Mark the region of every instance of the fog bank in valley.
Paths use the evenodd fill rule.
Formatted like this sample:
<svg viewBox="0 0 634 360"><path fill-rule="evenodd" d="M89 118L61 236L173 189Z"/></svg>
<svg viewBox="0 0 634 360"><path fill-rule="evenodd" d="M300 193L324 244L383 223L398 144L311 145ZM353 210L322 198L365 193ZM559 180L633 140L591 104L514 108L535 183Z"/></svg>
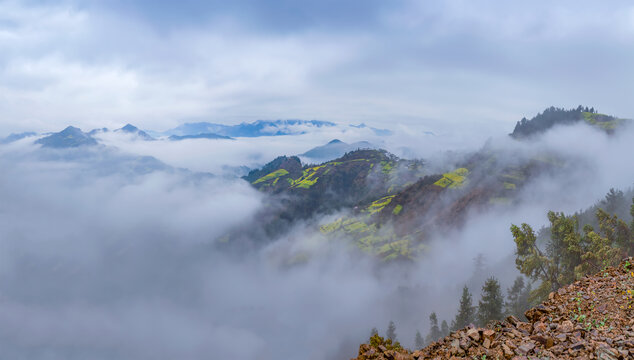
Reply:
<svg viewBox="0 0 634 360"><path fill-rule="evenodd" d="M258 221L254 217L261 208L263 196L238 178L203 176L170 168L138 174L107 168L134 154L152 155L175 167L197 163L194 170L220 169L224 161L235 166L245 165L263 140L239 139L233 142L116 143L123 151L108 146L89 149L53 150L40 149L26 140L0 147L0 316L0 347L5 356L15 359L164 359L249 358L322 359L351 357L374 326L383 333L390 319L396 321L399 340L411 347L416 329L427 332L429 312L435 311L449 323L455 314L462 285L469 284L477 301L479 293L477 278L496 275L507 288L515 276L512 238L508 229L511 223L527 222L538 226L546 223L546 210L575 211L590 205L612 187L631 187L634 171L627 163L633 150L631 129L611 138L585 126L554 129L536 142L516 142L499 135L488 146L508 155L508 163L549 150L569 159L564 173L544 175L529 184L520 195L520 205L511 209L499 207L471 215L463 228L436 235L429 245L428 255L415 264L380 265L349 250L344 241L326 241L314 227L300 223L286 235L237 252L225 253L215 243L228 229ZM270 157L307 151L310 144L301 144L303 137L283 137L261 156ZM481 252L488 260L485 274L473 274L473 258ZM408 143L416 153L415 143L398 133L384 142L387 147ZM179 162L168 154L175 149L197 155L198 160ZM298 252L309 252L308 262L291 264L287 260ZM224 158L209 168L203 163L216 157ZM328 139L333 134L325 134L314 142ZM253 163L270 161L258 157Z"/></svg>

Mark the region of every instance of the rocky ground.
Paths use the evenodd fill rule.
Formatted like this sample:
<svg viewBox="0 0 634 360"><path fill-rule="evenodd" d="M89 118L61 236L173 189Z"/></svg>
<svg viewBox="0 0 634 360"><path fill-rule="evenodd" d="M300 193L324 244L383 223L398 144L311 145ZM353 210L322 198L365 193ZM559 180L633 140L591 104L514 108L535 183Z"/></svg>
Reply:
<svg viewBox="0 0 634 360"><path fill-rule="evenodd" d="M370 344L361 344L357 360L376 359L404 360L411 359L452 359L465 358L482 360L489 359L595 359L603 360L634 359L634 272L634 257L621 262L620 266L608 268L593 276L588 276L549 295L549 300L524 313L530 322L522 322L510 315L505 321L492 322L485 328L468 327L455 332L420 350L412 351L395 346L377 336L371 339Z"/></svg>

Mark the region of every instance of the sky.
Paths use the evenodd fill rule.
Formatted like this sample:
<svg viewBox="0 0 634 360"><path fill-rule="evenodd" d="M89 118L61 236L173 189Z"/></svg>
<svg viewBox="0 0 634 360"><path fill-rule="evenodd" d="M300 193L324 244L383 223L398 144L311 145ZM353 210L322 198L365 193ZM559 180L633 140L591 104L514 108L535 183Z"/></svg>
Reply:
<svg viewBox="0 0 634 360"><path fill-rule="evenodd" d="M61 150L41 148L31 137L0 146L0 325L0 348L12 359L204 359L212 356L235 359L327 359L352 357L373 326L384 332L389 320L395 320L401 342L412 347L416 330L427 333L427 314L436 310L441 320L452 320L463 285L468 283L477 300L482 280L472 275L474 254L483 253L491 262L483 276L498 275L505 290L515 278L514 247L508 226L526 222L538 228L547 222L546 210L571 212L590 206L611 188L631 189L634 169L625 165L634 149L632 126L612 137L586 126L556 127L534 142L517 142L506 136L519 118L533 116L551 105L569 108L582 104L619 117L634 118L633 92L634 82L634 6L625 1L535 1L524 3L498 1L331 0L135 1L118 0L0 1L0 138L21 131L58 131L70 124L84 129L119 128L129 122L143 129L162 131L186 122L203 121L231 124L260 119L315 119L343 123L299 135L228 140L142 141L118 132L96 134L100 146ZM518 205L469 214L464 227L430 237L428 258L414 265L376 267L372 261L345 250L345 243L327 242L317 227L347 213L320 215L239 254L217 250L215 241L236 227L252 224L266 207L265 196L234 176L246 167L256 168L280 155L300 154L335 138L348 142L367 140L403 158L421 157L441 174L465 153L487 146L501 154L499 163L512 163L546 150L570 160L575 165L563 172L536 177L518 196ZM378 136L370 130L344 126L361 123L394 131L392 136ZM292 267L287 259L309 252L307 264Z"/></svg>
<svg viewBox="0 0 634 360"><path fill-rule="evenodd" d="M634 82L634 47L634 5L626 1L601 2L585 1L534 1L527 3L492 1L333 1L308 2L287 0L183 1L0 1L0 135L22 131L56 131L70 124L86 130L99 127L120 127L130 122L144 129L164 130L189 121L207 121L231 124L259 119L316 119L347 123L363 122L377 126L442 124L457 128L483 125L511 130L515 122L524 116L530 117L549 106L574 107L580 104L593 106L603 112L629 118L634 117L634 106L629 98Z"/></svg>

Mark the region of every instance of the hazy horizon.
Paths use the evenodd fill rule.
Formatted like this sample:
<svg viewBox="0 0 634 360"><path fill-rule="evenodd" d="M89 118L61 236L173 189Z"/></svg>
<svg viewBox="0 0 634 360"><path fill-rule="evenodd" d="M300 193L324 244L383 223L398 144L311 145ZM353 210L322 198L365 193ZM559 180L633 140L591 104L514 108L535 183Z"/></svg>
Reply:
<svg viewBox="0 0 634 360"><path fill-rule="evenodd" d="M456 313L463 285L469 287L477 304L484 278L496 276L504 295L518 275L511 224L529 223L537 230L548 224L547 211L580 212L598 203L611 188L634 192L634 168L628 166L634 145L634 107L630 95L634 89L634 4L624 1L605 3L578 1L511 3L502 1L328 0L312 2L288 0L184 1L116 0L0 0L0 358L23 359L294 359L327 360L353 357L375 326L382 335L393 319L402 345L412 347L417 329L426 335L431 311L450 323ZM122 131L57 134L69 125L83 130L118 129L129 123L143 130L161 132L192 121L226 124L279 119L322 120L338 125L321 127L302 124L283 129L271 126L230 138L172 139ZM335 139L376 149L329 148L321 158L296 157ZM550 110L513 137L509 135L521 118L532 118L552 106L572 110ZM4 140L7 134L34 131L32 137ZM474 257L485 257L485 267L475 267ZM390 132L348 126L361 123ZM580 104L617 118L579 109Z"/></svg>
<svg viewBox="0 0 634 360"><path fill-rule="evenodd" d="M144 129L165 130L184 122L207 121L230 124L261 119L316 119L347 124L363 122L379 127L396 122L404 124L443 123L458 127L465 123L511 127L514 122L551 106L571 108L581 104L632 119L634 111L628 97L634 82L628 69L634 58L626 46L634 38L633 7L626 1L612 2L609 7L589 1L535 2L528 4L507 4L495 1L471 2L360 1L300 3L278 0L262 3L254 0L198 2L102 1L10 1L0 1L0 132L57 131L69 124L85 129L105 127L114 128L130 123Z"/></svg>

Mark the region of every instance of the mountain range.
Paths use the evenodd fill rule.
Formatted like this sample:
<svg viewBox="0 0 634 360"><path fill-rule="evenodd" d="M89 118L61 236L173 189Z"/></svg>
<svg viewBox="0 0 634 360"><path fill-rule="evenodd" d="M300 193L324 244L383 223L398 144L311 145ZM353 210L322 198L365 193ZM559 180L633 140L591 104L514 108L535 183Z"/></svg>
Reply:
<svg viewBox="0 0 634 360"><path fill-rule="evenodd" d="M298 135L319 129L338 126L332 122L313 120L277 120L273 121L260 120L249 123L243 123L235 125L228 125L205 122L191 123L186 123L168 131L162 132L147 130L142 130L131 124L129 124L112 132L133 135L139 140L150 141L165 138L172 141L178 141L192 139L228 140L237 137L248 137ZM55 147L59 148L89 145L95 145L98 140L94 137L111 131L107 128L99 128L86 132L70 125L59 133L49 133L35 142L46 147ZM324 160L318 157L322 155L330 158L339 156L349 149L356 148L376 147L367 143L361 142L348 145L340 144L336 141L328 146L309 152L305 157L314 157L319 160ZM12 134L0 140L0 144L13 142L26 137L37 136L36 132L27 132L18 134ZM391 134L389 130L369 127L364 124L349 126L353 128L360 129L368 128L379 135L384 136Z"/></svg>
<svg viewBox="0 0 634 360"><path fill-rule="evenodd" d="M510 206L518 202L521 190L535 179L545 174L565 174L573 170L575 165L559 155L538 150L529 154L509 154L507 150L494 149L488 146L462 157L452 165L439 168L430 166L426 161L401 159L385 150L373 149L353 149L348 145L335 139L328 144L313 149L301 155L332 155L343 149L348 151L338 158L313 165L303 164L298 156L280 156L260 169L253 170L243 178L259 191L268 194L266 211L258 215L258 230L241 228L228 238L247 238L261 231L269 237L285 232L296 222L317 218L321 215L335 214L343 211L343 215L333 221L319 224L320 231L327 238L346 239L359 250L383 260L414 260L424 252L431 233L462 227L470 211L483 211L490 208ZM544 113L551 119L549 127L581 122L612 134L631 122L590 111L547 109ZM540 125L543 113L530 120L521 121L520 129L538 129L530 136L537 136L545 131ZM529 137L528 133L517 129L512 138L523 139ZM572 113L577 120L570 121Z"/></svg>
<svg viewBox="0 0 634 360"><path fill-rule="evenodd" d="M262 120L258 120L250 123L243 123L235 125L228 125L206 122L186 123L175 128L161 133L155 133L155 135L166 136L188 136L206 134L212 134L227 137L250 137L269 136L292 135L304 134L310 129L336 126L336 124L331 122L314 120L278 120L272 121Z"/></svg>

